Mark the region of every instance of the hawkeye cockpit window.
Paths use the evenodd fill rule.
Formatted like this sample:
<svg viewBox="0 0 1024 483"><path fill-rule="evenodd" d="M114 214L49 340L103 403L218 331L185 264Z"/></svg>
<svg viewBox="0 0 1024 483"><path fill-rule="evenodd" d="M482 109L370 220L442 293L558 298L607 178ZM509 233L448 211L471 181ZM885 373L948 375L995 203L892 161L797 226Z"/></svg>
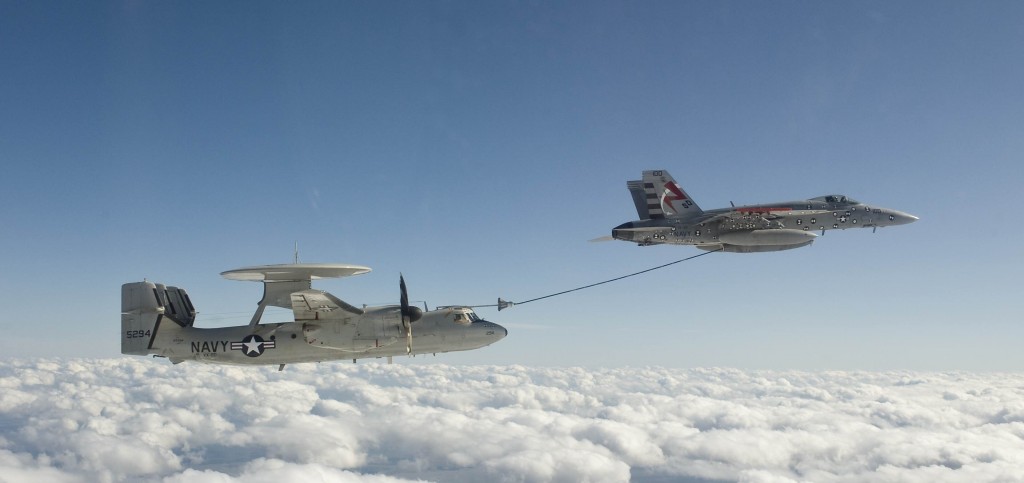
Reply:
<svg viewBox="0 0 1024 483"><path fill-rule="evenodd" d="M453 320L457 323L466 325L483 320L478 316L477 316L473 310L468 308L453 308Z"/></svg>

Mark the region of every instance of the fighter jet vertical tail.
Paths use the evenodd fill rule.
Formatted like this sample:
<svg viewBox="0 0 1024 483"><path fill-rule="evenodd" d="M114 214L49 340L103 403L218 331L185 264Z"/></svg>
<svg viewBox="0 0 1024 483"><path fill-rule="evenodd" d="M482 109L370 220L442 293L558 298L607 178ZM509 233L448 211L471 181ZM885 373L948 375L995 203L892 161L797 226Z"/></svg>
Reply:
<svg viewBox="0 0 1024 483"><path fill-rule="evenodd" d="M702 210L674 180L666 170L649 170L643 172L643 186L645 190L649 217L653 219L665 218L667 216L687 218L701 214Z"/></svg>
<svg viewBox="0 0 1024 483"><path fill-rule="evenodd" d="M643 182L640 180L627 181L627 186L632 196L640 220L646 220L651 218L648 208L648 203L647 194L644 188Z"/></svg>

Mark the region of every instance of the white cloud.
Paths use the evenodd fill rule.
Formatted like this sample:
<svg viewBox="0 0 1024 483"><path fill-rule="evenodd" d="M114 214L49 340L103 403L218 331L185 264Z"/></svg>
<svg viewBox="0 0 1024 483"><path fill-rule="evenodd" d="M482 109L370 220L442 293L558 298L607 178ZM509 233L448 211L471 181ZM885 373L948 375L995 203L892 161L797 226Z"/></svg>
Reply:
<svg viewBox="0 0 1024 483"><path fill-rule="evenodd" d="M1024 374L739 371L727 369L682 370L647 368L601 370L386 364L309 364L277 369L165 364L155 360L125 358L98 360L8 360L0 363L0 481L293 481L605 481L650 480L779 482L816 481L1024 481Z"/></svg>

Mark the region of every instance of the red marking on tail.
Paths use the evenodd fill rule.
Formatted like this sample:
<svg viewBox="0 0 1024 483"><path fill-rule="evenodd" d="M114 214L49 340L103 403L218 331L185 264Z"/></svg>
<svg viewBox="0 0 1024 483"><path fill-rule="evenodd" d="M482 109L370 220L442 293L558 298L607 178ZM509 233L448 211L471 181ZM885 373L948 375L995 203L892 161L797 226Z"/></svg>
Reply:
<svg viewBox="0 0 1024 483"><path fill-rule="evenodd" d="M676 185L673 181L669 181L665 186L666 191L671 193L664 193L662 200L662 210L666 212L665 208L666 204L673 214L679 213L675 209L672 204L673 201L685 201L687 197Z"/></svg>

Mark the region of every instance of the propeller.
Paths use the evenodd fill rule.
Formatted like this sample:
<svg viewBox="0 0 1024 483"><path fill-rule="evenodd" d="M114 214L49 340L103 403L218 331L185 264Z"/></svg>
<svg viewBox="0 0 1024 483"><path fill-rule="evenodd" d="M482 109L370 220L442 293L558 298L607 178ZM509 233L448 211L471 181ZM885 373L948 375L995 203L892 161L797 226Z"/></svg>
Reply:
<svg viewBox="0 0 1024 483"><path fill-rule="evenodd" d="M401 295L400 299L402 324L406 331L407 341L407 354L411 354L412 346L412 323L420 319L423 315L423 311L417 307L411 306L410 307L406 285L404 281L404 276L400 274L400 289Z"/></svg>

